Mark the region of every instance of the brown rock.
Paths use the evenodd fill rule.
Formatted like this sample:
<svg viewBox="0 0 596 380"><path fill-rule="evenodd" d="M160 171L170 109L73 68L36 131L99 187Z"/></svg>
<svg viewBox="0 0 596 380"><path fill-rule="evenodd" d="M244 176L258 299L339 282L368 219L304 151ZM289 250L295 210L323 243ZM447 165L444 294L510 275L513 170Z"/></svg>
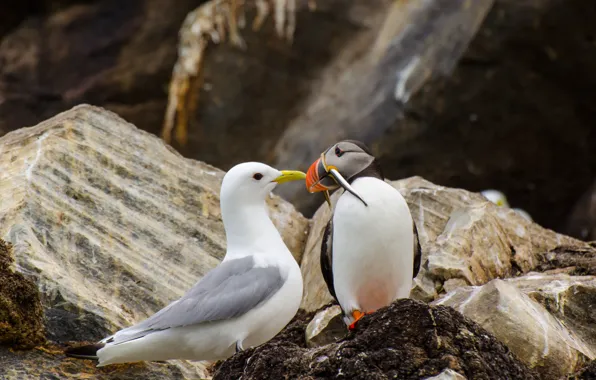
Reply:
<svg viewBox="0 0 596 380"><path fill-rule="evenodd" d="M275 165L308 168L309 164L319 156L322 151L339 140L349 138L361 140L374 147L393 135L409 140L420 131L410 125L407 105L411 97L427 88L426 84L431 78L449 76L493 5L494 0L479 0L475 1L453 0L448 2L428 1L399 1L385 2L369 11L375 15L379 26L366 29L364 33L345 44L324 71L325 76L312 87L310 94L303 102L299 115L293 118L275 147ZM303 193L297 186L277 190L280 194L308 214L314 212L320 201Z"/></svg>
<svg viewBox="0 0 596 380"><path fill-rule="evenodd" d="M5 345L19 349L29 349L37 345L44 343L45 339L43 319L43 311L40 301L39 292L35 283L20 273L14 271L13 265L14 261L11 245L0 239L0 345Z"/></svg>
<svg viewBox="0 0 596 380"><path fill-rule="evenodd" d="M118 329L144 319L180 296L220 261L225 253L225 238L219 205L219 191L224 172L206 164L181 157L156 137L137 129L112 113L95 107L79 106L37 126L12 132L0 138L0 194L0 234L12 243L19 271L32 275L39 287L47 320L48 338L56 342L97 340ZM302 253L309 222L284 201L273 195L268 201L271 216L298 262ZM198 374L205 369L204 363L173 361L168 370Z"/></svg>
<svg viewBox="0 0 596 380"><path fill-rule="evenodd" d="M506 280L511 284L540 304L580 341L584 343L589 357L596 356L596 317L595 313L596 303L596 276L571 276L567 274L547 274L531 273L525 276Z"/></svg>
<svg viewBox="0 0 596 380"><path fill-rule="evenodd" d="M87 0L59 0L33 0L25 3L34 3L49 11L32 14L0 41L0 135L25 126L33 125L81 103L91 103L114 111L129 121L150 132L159 133L166 107L168 84L176 57L176 43L179 29L186 14L198 5L196 0L178 0L174 8L169 0L131 0L123 2L116 0L93 1Z"/></svg>
<svg viewBox="0 0 596 380"><path fill-rule="evenodd" d="M586 366L576 373L567 377L567 380L591 380L596 379L596 360L591 362Z"/></svg>
<svg viewBox="0 0 596 380"><path fill-rule="evenodd" d="M497 186L507 194L512 204L529 212L539 224L561 231L570 210L596 177L596 156L593 152L596 141L592 122L596 117L596 105L586 101L585 93L596 86L596 55L593 50L596 11L592 3L581 0L560 1L556 0L496 0L471 42L451 72L429 79L402 109L385 88L395 85L397 67L386 75L373 97L345 108L343 102L360 95L361 86L343 86L341 93L331 91L343 85L334 76L319 90L310 92L325 106L313 113L300 112L296 120L301 120L304 127L317 126L322 135L299 146L301 130L297 127L279 147L276 165L308 165L331 143L343 138L357 138L368 144L379 159L387 177L396 179L419 175L435 183L477 191ZM430 22L414 25L411 29L429 32L407 46L415 46L426 37L432 40L427 49L434 49L447 36L463 43L457 32L438 35L454 13L447 12L443 17L430 18ZM280 189L280 194L297 206L308 217L323 201L304 193L297 187ZM426 3L432 6L445 6L441 1L417 2L392 2L410 4ZM414 55L403 54L395 62L408 63ZM371 116L360 123L353 123L359 113ZM373 60L367 49L360 56ZM399 43L407 35L398 35L394 42ZM372 70L360 75L367 81ZM348 76L348 70L341 69L336 72ZM440 50L448 57L452 50ZM300 162L291 161L300 156ZM388 19L392 13L384 12Z"/></svg>
<svg viewBox="0 0 596 380"><path fill-rule="evenodd" d="M345 336L347 332L345 323L343 320L343 313L339 305L334 305L318 311L306 327L305 333L305 337L307 348L321 346L338 341Z"/></svg>
<svg viewBox="0 0 596 380"><path fill-rule="evenodd" d="M461 374L452 370L453 369L447 369L442 372L439 375L427 378L424 380L467 380L467 378Z"/></svg>
<svg viewBox="0 0 596 380"><path fill-rule="evenodd" d="M596 240L596 182L594 182L590 188L583 194L572 209L567 221L565 228L566 233L579 239L590 241Z"/></svg>
<svg viewBox="0 0 596 380"><path fill-rule="evenodd" d="M494 338L490 333L452 309L444 307L430 307L422 302L411 300L399 300L391 305L363 318L357 325L357 330L340 342L316 348L306 348L303 336L305 327L312 314L297 319L286 328L293 334L282 333L271 341L261 346L237 354L220 365L214 374L213 379L277 379L284 378L325 379L336 378L340 374L349 379L376 379L397 378L406 380L413 379L422 379L438 375L448 368L471 379L514 379L525 380L538 379L537 375L514 357L508 349ZM302 335L295 330L302 330Z"/></svg>
<svg viewBox="0 0 596 380"><path fill-rule="evenodd" d="M486 329L509 348L520 360L538 371L543 379L558 379L581 368L587 361L596 357L596 351L579 338L545 308L518 289L513 282L496 279L483 286L459 288L434 303L438 305L451 306Z"/></svg>

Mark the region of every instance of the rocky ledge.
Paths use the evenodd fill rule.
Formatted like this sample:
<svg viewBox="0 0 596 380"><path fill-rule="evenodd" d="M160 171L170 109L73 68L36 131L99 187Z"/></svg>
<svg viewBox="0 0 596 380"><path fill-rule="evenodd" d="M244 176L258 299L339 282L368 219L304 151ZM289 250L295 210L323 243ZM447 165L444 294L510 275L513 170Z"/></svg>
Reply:
<svg viewBox="0 0 596 380"><path fill-rule="evenodd" d="M304 338L306 326L312 314L298 316L283 333L265 345L239 353L219 366L213 376L213 380L236 379L250 380L279 379L330 379L334 378L359 379L425 379L448 374L452 378L457 374L468 379L539 379L538 375L515 357L508 348L480 326L451 308L442 306L432 307L420 301L408 299L397 301L391 305L363 318L358 324L356 329L338 342L314 348L307 348Z"/></svg>

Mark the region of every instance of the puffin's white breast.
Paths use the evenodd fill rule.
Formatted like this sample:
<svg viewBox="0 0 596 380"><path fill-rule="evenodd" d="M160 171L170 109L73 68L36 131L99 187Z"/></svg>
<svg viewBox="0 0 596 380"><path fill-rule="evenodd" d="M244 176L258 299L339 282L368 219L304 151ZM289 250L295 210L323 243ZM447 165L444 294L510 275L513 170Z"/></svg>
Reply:
<svg viewBox="0 0 596 380"><path fill-rule="evenodd" d="M364 177L355 180L351 185L367 203L368 207L347 191L338 199L333 218L333 260L332 265L335 291L342 309L349 315L353 310L372 311L389 304L395 299L409 297L412 283L414 240L412 219L407 203L398 191L383 181L372 177Z"/></svg>

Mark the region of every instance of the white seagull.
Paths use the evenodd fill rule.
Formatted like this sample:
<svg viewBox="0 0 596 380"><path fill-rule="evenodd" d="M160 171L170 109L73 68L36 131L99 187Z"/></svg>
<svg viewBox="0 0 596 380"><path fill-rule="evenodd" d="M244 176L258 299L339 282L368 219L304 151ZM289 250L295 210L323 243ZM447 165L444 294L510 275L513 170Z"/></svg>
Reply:
<svg viewBox="0 0 596 380"><path fill-rule="evenodd" d="M299 307L302 298L303 284L300 269L268 215L265 199L277 184L305 178L305 174L298 171L280 171L261 163L250 162L240 164L229 170L223 180L220 196L221 212L227 240L227 252L222 262L207 274L184 295L142 322L119 331L95 344L68 349L65 355L78 358L99 360L98 366L119 363L143 361L161 361L173 359L202 360L215 360L229 358L235 351L265 343L272 338L293 318Z"/></svg>
<svg viewBox="0 0 596 380"><path fill-rule="evenodd" d="M346 140L335 144L328 149L312 164L307 173L306 186L311 193L323 191L329 204L328 191L342 187L346 190L338 199L331 219L327 225L324 233L320 257L322 273L328 288L343 310L345 322L351 330L362 316L388 305L396 299L409 297L413 278L419 273L421 253L417 230L410 213L409 207L400 192L384 181L378 162L362 142L351 140Z"/></svg>

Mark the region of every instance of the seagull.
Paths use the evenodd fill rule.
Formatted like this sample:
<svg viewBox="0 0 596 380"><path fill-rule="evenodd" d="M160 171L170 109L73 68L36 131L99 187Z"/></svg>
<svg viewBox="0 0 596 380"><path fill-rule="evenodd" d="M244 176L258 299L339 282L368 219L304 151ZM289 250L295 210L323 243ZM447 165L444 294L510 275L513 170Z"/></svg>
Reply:
<svg viewBox="0 0 596 380"><path fill-rule="evenodd" d="M309 193L323 192L330 206L328 192L341 187L345 190L336 203L333 214L324 231L320 257L322 274L330 293L338 302L344 314L344 321L350 330L354 329L357 321L367 314L388 305L396 299L409 297L413 279L420 270L421 252L417 229L407 204L400 192L384 181L379 163L362 141L346 140L330 146L310 167L307 173L306 184Z"/></svg>
<svg viewBox="0 0 596 380"><path fill-rule="evenodd" d="M496 205L509 208L509 204L505 194L500 191L492 189L488 189L481 192L482 195L488 200ZM527 220L532 222L533 220L529 213L522 209L518 208L512 208L513 211Z"/></svg>
<svg viewBox="0 0 596 380"><path fill-rule="evenodd" d="M222 262L209 272L184 295L142 322L119 331L95 344L67 349L65 354L70 357L99 360L98 367L110 364L143 361L161 361L173 359L200 360L215 360L224 359L245 348L260 345L271 339L293 318L299 307L302 298L303 284L300 268L269 217L265 201L277 184L305 179L305 173L297 171L280 171L261 163L247 162L235 166L226 173L222 183L220 195L221 212L227 240L227 252Z"/></svg>

